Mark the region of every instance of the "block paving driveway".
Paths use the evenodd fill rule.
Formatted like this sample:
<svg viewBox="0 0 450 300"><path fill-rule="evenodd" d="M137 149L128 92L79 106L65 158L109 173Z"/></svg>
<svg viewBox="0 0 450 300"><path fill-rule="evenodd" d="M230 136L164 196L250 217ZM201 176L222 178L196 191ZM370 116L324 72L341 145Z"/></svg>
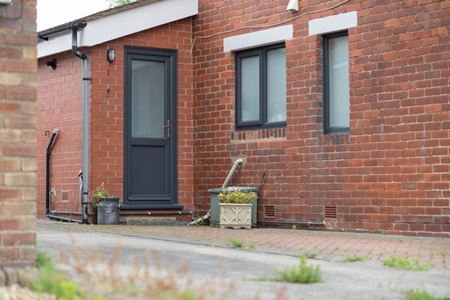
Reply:
<svg viewBox="0 0 450 300"><path fill-rule="evenodd" d="M173 272L183 266L188 272L187 281L197 285L191 288L200 293L204 287L212 287L220 292L231 292L227 297L217 297L208 293L207 299L241 300L254 299L312 299L316 300L335 299L395 299L404 300L408 291L419 288L437 296L450 296L450 239L405 237L354 233L275 229L232 230L207 227L165 226L110 226L84 225L39 221L37 235L38 250L47 252L57 259L59 254L61 267L69 267L62 258L72 253L76 257L88 260L74 269L97 268L108 270L110 274L134 275L139 267L161 274ZM278 269L298 265L298 255L310 256L309 263L320 266L323 281L313 284L290 284L270 281ZM417 259L424 263L432 263L433 269L423 272L418 272L393 269L383 266L382 260L393 255ZM231 248L231 240L239 240L254 247L251 251ZM344 263L345 258L352 255L359 255L366 258L364 262ZM109 257L114 258L117 272L111 270ZM132 299L148 299L145 294ZM136 280L140 282L152 282L148 280ZM127 297L110 299L131 299Z"/></svg>
<svg viewBox="0 0 450 300"><path fill-rule="evenodd" d="M297 256L301 255L314 256L320 259L340 261L351 255L359 255L371 260L382 260L394 255L416 259L423 263L430 263L436 268L450 269L450 239L385 235L379 234L302 230L263 228L244 230L221 229L207 226L141 226L121 225L117 226L97 225L78 225L63 223L40 221L39 226L43 228L49 226L53 229L60 230L76 227L77 231L110 233L165 240L213 246L231 246L231 240L239 240L254 246L255 251L293 255Z"/></svg>

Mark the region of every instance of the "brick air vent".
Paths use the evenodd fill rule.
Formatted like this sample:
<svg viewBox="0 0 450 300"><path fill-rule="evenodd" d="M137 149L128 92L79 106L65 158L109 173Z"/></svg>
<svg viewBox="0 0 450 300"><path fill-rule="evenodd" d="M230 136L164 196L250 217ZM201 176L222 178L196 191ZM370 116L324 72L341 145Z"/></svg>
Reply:
<svg viewBox="0 0 450 300"><path fill-rule="evenodd" d="M336 210L336 206L325 206L325 218L328 219L336 219L336 214L337 214Z"/></svg>
<svg viewBox="0 0 450 300"><path fill-rule="evenodd" d="M270 218L275 218L275 206L271 205L266 205L265 207L264 205L265 217Z"/></svg>

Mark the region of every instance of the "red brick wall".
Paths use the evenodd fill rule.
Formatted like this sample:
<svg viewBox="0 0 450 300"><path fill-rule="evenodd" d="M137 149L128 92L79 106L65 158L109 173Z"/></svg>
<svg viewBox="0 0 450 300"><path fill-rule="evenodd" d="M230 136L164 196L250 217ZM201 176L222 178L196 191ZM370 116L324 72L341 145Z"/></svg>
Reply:
<svg viewBox="0 0 450 300"><path fill-rule="evenodd" d="M233 184L259 185L265 173L258 208L259 222L292 223L303 221L323 221L325 206L336 206L338 219L327 221L330 228L377 231L417 235L450 236L449 216L450 108L449 68L450 50L449 25L450 1L350 1L340 7L318 13L303 14L332 7L340 1L300 0L300 11L294 15L285 11L287 1L265 1L247 0L234 3L222 0L214 1L200 0L200 13L194 20L194 36L209 35L248 26L273 24L297 16L297 20L286 22L294 25L294 38L286 42L287 62L287 127L282 130L234 132L235 89L234 54L223 52L223 37L253 31L248 29L197 40L194 50L194 74L195 190L196 206L205 211L209 206L208 188L220 186L231 166L231 158L244 154L249 161L233 180ZM358 11L358 27L349 29L351 117L350 134L330 135L323 134L321 37L308 35L308 20L349 11ZM275 205L275 218L265 217L264 208L268 205Z"/></svg>
<svg viewBox="0 0 450 300"><path fill-rule="evenodd" d="M325 9L339 3L335 1L300 1L300 13L292 14L285 11L286 1L261 2L254 0L236 2L200 0L200 14L192 20L186 19L93 47L90 53L92 74L91 99L91 190L102 183L114 194L122 197L123 143L123 49L124 45L174 49L179 50L178 87L178 125L179 193L180 203L205 211L210 207L207 189L221 185L231 165L231 158L241 155L247 156L248 164L233 178L233 184L258 185L262 182L259 204L259 221L263 223L292 223L308 221L323 222L325 207L337 207L337 220L326 220L329 228L375 231L419 235L449 236L449 131L449 36L448 32L450 7L447 1L370 1L352 0L330 10ZM282 129L235 132L234 127L235 90L234 57L233 53L223 53L223 37L256 30L246 29L225 34L221 32L249 26L276 24L294 24L294 38L286 42L287 60L287 97L288 125ZM307 35L307 20L354 10L358 12L358 27L349 29L351 116L350 134L324 135L322 121L322 80L321 37ZM80 141L81 136L74 135L73 149L66 152L74 155L64 168L67 180L63 180L76 197L78 190L76 174L81 165ZM108 47L116 48L118 59L112 64L106 63L105 54ZM275 217L265 217L265 206L275 206ZM197 36L192 58L189 52L193 37ZM54 151L56 157L62 140L62 135ZM77 80L78 87L73 92L81 92L81 81ZM79 63L75 63L72 72L79 72ZM57 127L50 123L41 129ZM45 136L39 147L47 145ZM45 68L44 73L51 77L51 71ZM208 39L197 37L212 34Z"/></svg>
<svg viewBox="0 0 450 300"><path fill-rule="evenodd" d="M35 0L23 1L14 0L10 5L0 5L0 147L0 266L30 265L34 263L35 251L36 190L36 162L35 151L36 147L35 130L36 68Z"/></svg>
<svg viewBox="0 0 450 300"><path fill-rule="evenodd" d="M193 107L193 73L190 50L192 35L192 20L189 18L166 25L151 29L96 46L92 48L91 63L92 76L91 99L91 174L90 182L91 191L103 183L110 193L123 199L123 109L124 97L123 92L124 46L136 46L178 50L178 179L179 189L178 193L179 203L185 205L187 209L192 209L193 203L193 123L192 119ZM113 47L116 51L116 61L110 65L106 59L106 50Z"/></svg>
<svg viewBox="0 0 450 300"><path fill-rule="evenodd" d="M189 18L167 25L145 31L87 49L81 49L88 54L92 79L90 90L90 123L91 127L90 154L90 192L94 191L96 187L104 183L106 189L113 195L123 198L123 70L124 46L138 46L178 50L178 163L179 203L185 205L187 209L193 209L193 123L192 119L193 105L192 99L193 77L190 50L192 34L192 20ZM39 118L38 138L39 146L38 160L39 186L39 216L43 217L45 212L45 152L52 130L58 128L59 136L52 153L51 186L56 190L56 197L52 200L54 210L66 212L80 212L78 173L82 166L81 156L82 144L82 101L81 60L68 52L39 59L39 79L38 96ZM106 51L109 47L116 49L117 60L111 65L106 60ZM58 65L56 70L46 67L46 61L57 58ZM61 196L67 192L68 200L64 201Z"/></svg>
<svg viewBox="0 0 450 300"><path fill-rule="evenodd" d="M45 214L45 169L46 149L53 130L59 128L59 133L51 155L50 186L56 192L54 198L51 199L51 209L59 211L80 211L79 205L80 201L78 175L81 168L82 126L82 85L81 60L69 52L64 53L39 59L38 70L38 94L37 101L39 122L37 134L38 146L38 215L42 218ZM55 58L57 59L57 68L54 70L46 65L46 62Z"/></svg>

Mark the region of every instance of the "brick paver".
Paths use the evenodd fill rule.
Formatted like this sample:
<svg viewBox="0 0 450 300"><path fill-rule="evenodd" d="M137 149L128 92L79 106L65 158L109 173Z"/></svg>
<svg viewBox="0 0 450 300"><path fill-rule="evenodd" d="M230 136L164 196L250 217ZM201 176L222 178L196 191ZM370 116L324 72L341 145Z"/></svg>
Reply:
<svg viewBox="0 0 450 300"><path fill-rule="evenodd" d="M57 230L74 231L82 231L125 234L163 239L175 240L183 242L192 242L218 246L230 246L230 240L241 240L248 244L254 245L256 251L267 251L280 252L288 254L316 256L325 259L341 260L350 255L360 255L369 259L380 260L395 255L403 257L416 258L423 263L432 263L435 268L450 268L450 239L397 236L361 233L282 229L262 228L247 230L220 229L207 226L126 226L122 225L116 226L82 225L69 224L45 221L39 221L38 228L49 226Z"/></svg>

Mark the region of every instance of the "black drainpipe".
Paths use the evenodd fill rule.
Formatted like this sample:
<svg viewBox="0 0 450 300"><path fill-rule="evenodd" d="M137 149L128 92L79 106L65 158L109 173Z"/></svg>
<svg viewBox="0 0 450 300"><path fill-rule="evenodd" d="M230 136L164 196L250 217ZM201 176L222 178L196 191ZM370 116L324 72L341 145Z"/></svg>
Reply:
<svg viewBox="0 0 450 300"><path fill-rule="evenodd" d="M53 146L54 148L59 131L58 129L54 129L48 143L46 150L46 215L50 215L50 162Z"/></svg>
<svg viewBox="0 0 450 300"><path fill-rule="evenodd" d="M50 202L50 175L51 157L52 151L57 139L59 133L59 129L54 129L48 143L46 150L46 217L50 219L69 222L79 222L78 220L74 220L74 219L57 216L51 211Z"/></svg>

